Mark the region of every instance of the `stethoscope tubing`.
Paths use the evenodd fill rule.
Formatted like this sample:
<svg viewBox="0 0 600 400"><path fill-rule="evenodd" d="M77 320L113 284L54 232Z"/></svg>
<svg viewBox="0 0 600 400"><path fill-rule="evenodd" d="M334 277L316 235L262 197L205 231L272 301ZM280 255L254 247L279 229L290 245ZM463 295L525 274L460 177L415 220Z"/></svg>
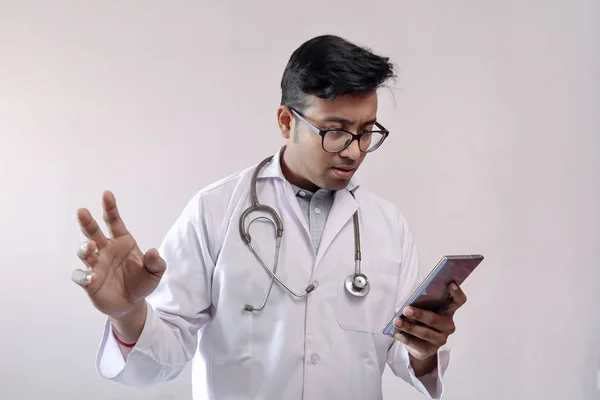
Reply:
<svg viewBox="0 0 600 400"><path fill-rule="evenodd" d="M248 304L244 305L244 310L249 311L259 311L264 308L271 292L274 281L276 281L296 298L300 298L305 297L317 287L312 283L307 286L302 293L298 294L290 288L280 279L276 275L283 232L283 225L281 219L276 211L271 207L259 203L256 191L256 184L259 171L274 157L270 156L262 161L255 169L251 181L251 200L252 204L240 215L239 222L239 229L241 238L258 260L261 265L270 276L270 280L269 287L261 305L258 308ZM251 224L259 219L264 219L271 223L275 231L276 243L275 258L272 271L268 266L252 244L251 236L249 232ZM359 224L358 211L356 211L353 216L355 255L355 269L354 274L349 275L346 279L344 285L347 291L352 295L358 297L364 297L370 291L370 286L367 278L361 270L360 228ZM273 218L272 220L263 216L252 219L246 227L245 222L249 215L254 212L264 212L268 214Z"/></svg>

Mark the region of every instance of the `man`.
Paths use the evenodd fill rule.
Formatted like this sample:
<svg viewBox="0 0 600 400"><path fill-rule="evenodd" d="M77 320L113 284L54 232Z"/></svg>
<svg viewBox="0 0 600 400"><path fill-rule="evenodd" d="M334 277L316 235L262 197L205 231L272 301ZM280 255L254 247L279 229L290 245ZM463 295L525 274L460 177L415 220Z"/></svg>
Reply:
<svg viewBox="0 0 600 400"><path fill-rule="evenodd" d="M395 74L389 60L332 35L310 39L293 53L282 77L282 102L277 114L278 125L287 143L258 170L253 166L204 188L191 199L159 248L142 253L119 215L114 195L108 191L103 194L104 216L111 235L107 239L87 209L78 210L78 220L87 239L78 254L88 268L73 272L73 280L84 288L95 307L108 317L97 359L97 369L102 376L129 385L143 387L175 378L191 359L193 363L193 390L195 399L381 399L381 376L386 365L397 375L429 397L440 398L443 391L442 376L448 364L449 350L443 347L454 329L453 314L467 299L458 287L451 288L453 303L446 313L438 315L424 310L404 310L408 319L397 321L395 337L382 334L383 326L421 281L416 250L407 224L394 205L359 187L353 176L367 155L381 145L389 132L377 121L377 90ZM244 211L253 204L252 177L256 173L256 200L277 212L277 217L262 208L244 218ZM278 252L274 226L268 223L279 218L283 229ZM355 275L355 257L361 254L361 274Z"/></svg>

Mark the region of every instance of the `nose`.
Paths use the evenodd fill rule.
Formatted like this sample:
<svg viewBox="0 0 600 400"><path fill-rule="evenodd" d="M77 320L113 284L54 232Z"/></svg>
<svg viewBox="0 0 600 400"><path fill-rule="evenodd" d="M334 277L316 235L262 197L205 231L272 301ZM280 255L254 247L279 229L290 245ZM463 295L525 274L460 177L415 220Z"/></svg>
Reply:
<svg viewBox="0 0 600 400"><path fill-rule="evenodd" d="M358 141L357 140L353 140L349 146L340 152L340 156L345 158L349 158L353 160L358 160L360 157L361 153Z"/></svg>

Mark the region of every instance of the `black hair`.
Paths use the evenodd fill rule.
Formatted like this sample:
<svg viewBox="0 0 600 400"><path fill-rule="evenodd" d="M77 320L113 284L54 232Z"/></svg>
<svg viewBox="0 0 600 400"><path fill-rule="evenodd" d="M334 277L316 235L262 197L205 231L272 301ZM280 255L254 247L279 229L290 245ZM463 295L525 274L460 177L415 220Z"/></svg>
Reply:
<svg viewBox="0 0 600 400"><path fill-rule="evenodd" d="M323 35L310 39L304 43L293 52L284 71L281 83L282 95L281 104L292 107L301 112L308 104L308 96L313 95L323 99L332 100L338 96L349 94L354 95L360 95L375 91L391 78L395 78L394 66L390 62L388 57L383 57L375 54L370 50L354 44L338 36L330 35Z"/></svg>

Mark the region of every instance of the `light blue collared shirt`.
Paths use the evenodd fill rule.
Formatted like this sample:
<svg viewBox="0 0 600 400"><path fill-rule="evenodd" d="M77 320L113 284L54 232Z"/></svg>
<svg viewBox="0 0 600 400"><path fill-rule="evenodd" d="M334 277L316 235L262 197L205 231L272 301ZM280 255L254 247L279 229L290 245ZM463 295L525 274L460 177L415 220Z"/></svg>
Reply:
<svg viewBox="0 0 600 400"><path fill-rule="evenodd" d="M292 184L292 187L309 228L312 242L315 253L318 251L322 235L333 201L335 190L319 189L314 193L296 186Z"/></svg>

